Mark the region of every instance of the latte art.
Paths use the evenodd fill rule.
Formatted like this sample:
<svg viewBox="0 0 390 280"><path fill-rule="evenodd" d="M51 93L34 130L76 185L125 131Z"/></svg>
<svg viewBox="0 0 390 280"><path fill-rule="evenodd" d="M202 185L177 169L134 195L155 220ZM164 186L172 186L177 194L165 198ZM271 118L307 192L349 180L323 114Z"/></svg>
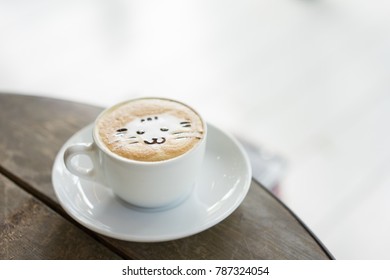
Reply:
<svg viewBox="0 0 390 280"><path fill-rule="evenodd" d="M160 161L173 158L185 153L194 147L203 137L204 129L202 120L197 113L187 106L181 103L166 99L151 99L145 98L118 105L102 115L97 121L97 125L100 138L107 148L112 152L126 158L141 161Z"/></svg>
<svg viewBox="0 0 390 280"><path fill-rule="evenodd" d="M168 114L164 114L159 116L149 116L144 118L136 119L125 125L124 127L117 130L115 135L118 138L113 141L116 142L126 143L130 145L139 143L143 141L146 145L160 144L164 144L170 137L177 140L182 139L194 138L201 139L202 132L194 132L190 129L186 129L191 127L191 121L183 121L176 117ZM134 136L134 130L138 136Z"/></svg>

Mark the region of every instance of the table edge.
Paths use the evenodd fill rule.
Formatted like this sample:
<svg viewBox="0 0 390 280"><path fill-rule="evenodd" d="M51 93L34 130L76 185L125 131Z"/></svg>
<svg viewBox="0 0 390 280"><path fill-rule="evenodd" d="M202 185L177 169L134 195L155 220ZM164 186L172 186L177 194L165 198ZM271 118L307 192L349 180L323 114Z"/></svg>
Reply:
<svg viewBox="0 0 390 280"><path fill-rule="evenodd" d="M335 260L335 258L333 255L327 248L323 243L307 225L283 202L268 189L261 184L258 180L253 177L252 176L252 181L253 181L266 192L271 196L299 223L307 232L314 240L317 244L323 251L326 254L330 260Z"/></svg>

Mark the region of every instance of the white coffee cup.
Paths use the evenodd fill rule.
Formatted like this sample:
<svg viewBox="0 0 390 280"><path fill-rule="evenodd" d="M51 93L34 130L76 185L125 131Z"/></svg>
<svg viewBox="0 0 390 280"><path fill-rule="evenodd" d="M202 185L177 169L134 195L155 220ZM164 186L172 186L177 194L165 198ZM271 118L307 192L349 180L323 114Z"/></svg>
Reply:
<svg viewBox="0 0 390 280"><path fill-rule="evenodd" d="M207 137L207 126L203 119L203 136L195 146L183 154L169 159L158 161L144 161L129 159L121 156L109 150L106 145L102 142L98 132L97 121L111 108L107 108L96 119L93 129L93 143L79 143L68 147L64 153L64 163L68 170L75 175L81 178L91 180L100 183L109 188L120 198L130 204L138 207L153 208L166 207L178 203L186 198L191 192L199 176L204 157ZM78 165L78 161L71 160L75 157L75 156L84 155L90 158L93 168L87 169ZM192 109L200 117L201 116Z"/></svg>

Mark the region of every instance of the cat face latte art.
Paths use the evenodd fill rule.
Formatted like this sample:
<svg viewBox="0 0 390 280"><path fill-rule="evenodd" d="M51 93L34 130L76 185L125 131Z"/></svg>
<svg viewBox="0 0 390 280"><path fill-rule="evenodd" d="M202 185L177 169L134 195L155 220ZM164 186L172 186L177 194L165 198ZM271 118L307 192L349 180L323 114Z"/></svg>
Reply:
<svg viewBox="0 0 390 280"><path fill-rule="evenodd" d="M98 186L102 186L111 189L113 194L134 206L150 208L171 207L188 197L196 183L200 174L206 149L207 127L205 123L196 111L180 102L161 98L142 98L124 102L107 109L100 114L96 120L92 129L92 143L77 143L66 148L64 152L64 164L73 175L96 182ZM73 159L81 155L89 157L92 164L92 168L87 169L80 165L78 160Z"/></svg>
<svg viewBox="0 0 390 280"><path fill-rule="evenodd" d="M97 125L100 139L110 151L118 155L129 159L141 161L158 161L167 160L182 155L194 147L203 137L204 132L203 123L201 119L197 113L186 105L172 100L153 98L146 98L119 104L108 111L99 118Z"/></svg>

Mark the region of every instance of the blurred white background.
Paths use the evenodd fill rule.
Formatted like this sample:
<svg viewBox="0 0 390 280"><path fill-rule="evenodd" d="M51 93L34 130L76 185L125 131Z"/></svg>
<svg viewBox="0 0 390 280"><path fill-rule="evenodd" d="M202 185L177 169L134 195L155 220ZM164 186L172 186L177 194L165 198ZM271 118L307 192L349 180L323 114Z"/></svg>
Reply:
<svg viewBox="0 0 390 280"><path fill-rule="evenodd" d="M286 0L202 1L56 0L0 0L0 92L40 95L74 100L105 107L129 98L148 95L176 98L193 105L210 122L241 137L259 148L274 152L287 160L288 168L279 185L279 197L303 220L338 259L390 259L390 78L390 3L383 0Z"/></svg>

